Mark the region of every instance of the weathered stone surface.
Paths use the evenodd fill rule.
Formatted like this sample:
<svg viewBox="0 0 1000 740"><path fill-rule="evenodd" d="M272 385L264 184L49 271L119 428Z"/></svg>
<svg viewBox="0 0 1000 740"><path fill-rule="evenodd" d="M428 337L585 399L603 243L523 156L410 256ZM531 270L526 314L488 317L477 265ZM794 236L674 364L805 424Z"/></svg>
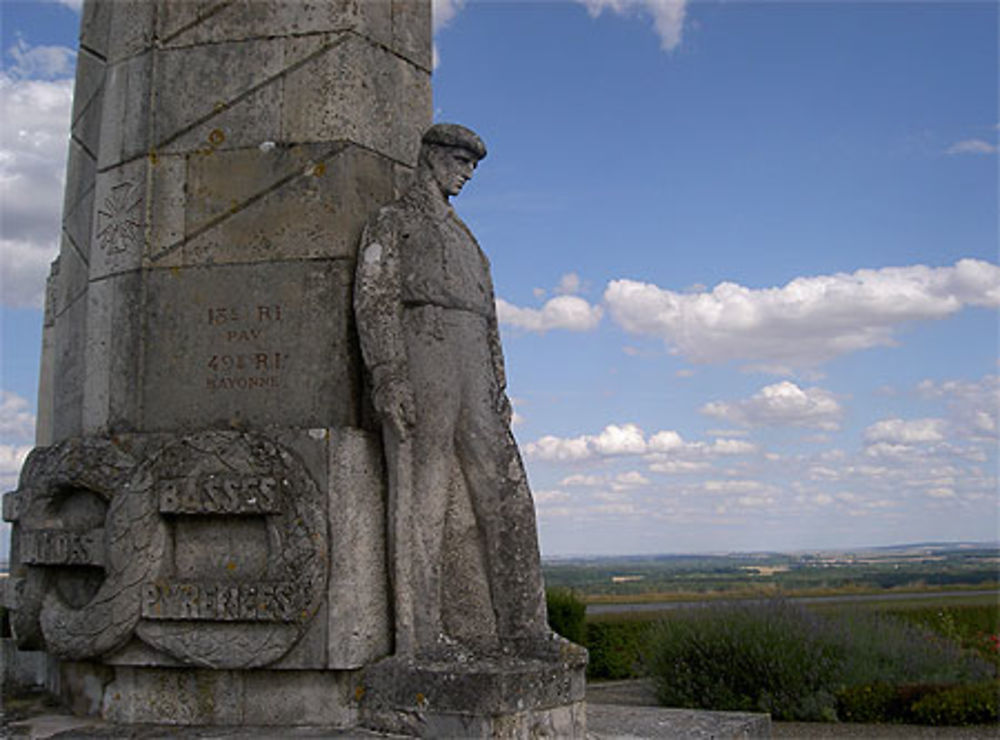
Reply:
<svg viewBox="0 0 1000 740"><path fill-rule="evenodd" d="M152 271L146 275L146 325L142 428L165 431L182 429L283 426L312 428L355 425L357 420L359 369L353 342L350 303L351 264L340 260L221 266Z"/></svg>
<svg viewBox="0 0 1000 740"><path fill-rule="evenodd" d="M12 625L19 643L29 647L41 642L51 654L72 659L96 657L125 644L138 621L142 582L154 577L163 555L166 532L153 507L148 478L135 475L136 460L108 440L73 440L49 448L35 449L23 469L19 489L18 534L14 576L24 579Z"/></svg>
<svg viewBox="0 0 1000 740"><path fill-rule="evenodd" d="M78 54L71 119L75 135L80 135L81 118L88 109L92 109L96 115L95 123L99 126L102 105L105 68L105 59L83 46ZM88 149L92 152L96 152L99 139L95 137L92 144L88 143ZM86 141L87 135L79 136Z"/></svg>
<svg viewBox="0 0 1000 740"><path fill-rule="evenodd" d="M66 308L79 299L84 298L88 287L88 266L84 261L81 254L64 232L61 242L61 247L57 265L53 266L51 283L52 295L51 316L53 320L64 312Z"/></svg>
<svg viewBox="0 0 1000 740"><path fill-rule="evenodd" d="M391 647L391 632L385 551L385 489L381 449L377 436L356 429L332 429L329 445L330 537L348 557L337 558L332 565L329 589L329 655L327 667L334 669L357 668L389 654Z"/></svg>
<svg viewBox="0 0 1000 740"><path fill-rule="evenodd" d="M105 666L91 662L62 662L54 672L49 685L53 693L62 697L70 710L77 715L93 715L99 712L106 686L113 678L114 672Z"/></svg>
<svg viewBox="0 0 1000 740"><path fill-rule="evenodd" d="M158 0L134 0L125 3L115 2L108 3L115 6L111 15L107 46L107 60L111 63L133 56L151 47L153 43Z"/></svg>
<svg viewBox="0 0 1000 740"><path fill-rule="evenodd" d="M391 7L392 19L392 47L395 51L427 71L432 68L431 9L426 3L420 3L409 0L390 0Z"/></svg>
<svg viewBox="0 0 1000 740"><path fill-rule="evenodd" d="M477 656L502 646L544 641L548 632L533 504L524 469L510 429L510 414L489 264L474 238L449 205L448 198L458 194L487 150L473 131L450 124L438 124L425 132L414 184L401 199L383 208L366 227L359 253L354 303L361 346L372 389L372 401L382 425L389 480L388 533L394 597L396 655L436 656L466 649Z"/></svg>
<svg viewBox="0 0 1000 740"><path fill-rule="evenodd" d="M81 46L101 57L106 58L108 54L108 38L111 28L111 18L113 3L107 2L85 2L81 10L81 21L80 42Z"/></svg>
<svg viewBox="0 0 1000 740"><path fill-rule="evenodd" d="M354 672L318 671L287 671L282 673L268 672L250 672L243 674L243 724L287 727L307 725L342 727L351 727L357 724L357 703L355 699L356 678Z"/></svg>
<svg viewBox="0 0 1000 740"><path fill-rule="evenodd" d="M85 351L84 405L82 415L82 432L87 435L134 429L138 411L134 380L138 375L140 353L141 317L135 310L140 301L139 295L142 288L141 275L137 272L128 272L91 283L87 292L87 334L95 340L88 342Z"/></svg>
<svg viewBox="0 0 1000 740"><path fill-rule="evenodd" d="M111 275L139 269L146 246L146 196L147 163L145 159L139 159L97 174L91 247L89 251L89 275L91 282Z"/></svg>
<svg viewBox="0 0 1000 740"><path fill-rule="evenodd" d="M105 71L102 112L99 133L99 148L92 150L98 152L98 163L101 171L147 153L150 146L150 90L154 60L154 51L145 51L140 54L109 65ZM132 3L124 3L126 7Z"/></svg>
<svg viewBox="0 0 1000 740"><path fill-rule="evenodd" d="M763 739L771 737L771 723L769 714L761 714L730 712L713 712L655 707L622 706L611 704L591 704L588 708L587 724L588 736L600 740L625 737L638 739L649 738L689 738L693 740L740 740Z"/></svg>
<svg viewBox="0 0 1000 740"><path fill-rule="evenodd" d="M556 738L577 739L590 738L587 729L587 707L584 701L547 709L535 709L495 715L481 715L428 710L417 712L402 712L380 715L369 724L381 730L411 737L438 738L495 738L505 740L533 740L537 738Z"/></svg>
<svg viewBox="0 0 1000 740"><path fill-rule="evenodd" d="M172 562L164 564L156 579L146 579L142 586L141 622L136 632L143 641L185 663L212 668L254 668L272 663L289 651L315 617L326 594L329 557L325 507L316 484L295 456L260 436L226 432L207 432L186 437L164 448L139 475L150 478L156 509L169 523L173 543Z"/></svg>
<svg viewBox="0 0 1000 740"><path fill-rule="evenodd" d="M427 106L430 100L429 78L426 72L383 49L353 35L344 35L312 52L305 63L289 72L284 82L284 94L302 104L284 106L282 121L283 137L293 141L351 140L405 163L415 162L417 145L412 132L425 125L431 115ZM315 48L315 39L289 40L289 46Z"/></svg>
<svg viewBox="0 0 1000 740"><path fill-rule="evenodd" d="M107 720L118 723L135 723L152 722L174 725L237 725L241 723L243 703L241 673L236 671L222 671L161 668L157 669L116 667L114 680L108 685L102 696L101 715Z"/></svg>
<svg viewBox="0 0 1000 740"><path fill-rule="evenodd" d="M354 0L309 0L297 2L257 2L253 0L242 0L221 5L215 0L201 0L194 2L177 3L163 2L160 14L159 34L165 48L285 36L294 36L350 30L386 45L391 45L392 4L388 2L358 2ZM425 5L411 0L403 0L408 5Z"/></svg>
<svg viewBox="0 0 1000 740"><path fill-rule="evenodd" d="M263 262L292 259L343 258L353 259L363 224L375 209L375 204L392 199L393 169L386 160L365 149L343 143L284 146L273 145L215 153L211 155L188 154L186 170L166 162L171 172L160 172L160 163L153 168L154 176L165 181L187 177L168 190L187 194L183 202L172 201L153 217L154 238L150 264L162 266Z"/></svg>
<svg viewBox="0 0 1000 740"><path fill-rule="evenodd" d="M0 638L0 694L6 694L9 688L16 687L39 687L44 685L46 670L46 654L40 651L26 651L18 650L14 640L10 638Z"/></svg>
<svg viewBox="0 0 1000 740"><path fill-rule="evenodd" d="M86 312L87 302L84 295L76 298L56 317L52 330L54 348L52 354L53 369L52 398L52 433L54 441L80 434L82 421L84 373L84 351L86 340Z"/></svg>
<svg viewBox="0 0 1000 740"><path fill-rule="evenodd" d="M126 723L155 722L166 725L250 725L280 727L315 725L333 728L354 726L357 721L357 704L354 698L356 675L349 672L312 671L278 672L262 670L255 671L148 669L118 667L115 679L104 691L102 715L111 722Z"/></svg>
<svg viewBox="0 0 1000 740"><path fill-rule="evenodd" d="M566 660L519 659L511 656L474 660L465 663L414 661L393 657L373 665L364 672L362 715L367 727L423 737L585 737L586 733L584 663L579 661L580 653L569 651Z"/></svg>
<svg viewBox="0 0 1000 740"><path fill-rule="evenodd" d="M277 39L216 44L158 51L156 59L157 73L155 83L162 91L154 103L152 147L157 153L202 150L226 149L255 146L265 141L283 140L280 124L282 93L282 73L286 65L285 41ZM287 63L298 61L293 56Z"/></svg>

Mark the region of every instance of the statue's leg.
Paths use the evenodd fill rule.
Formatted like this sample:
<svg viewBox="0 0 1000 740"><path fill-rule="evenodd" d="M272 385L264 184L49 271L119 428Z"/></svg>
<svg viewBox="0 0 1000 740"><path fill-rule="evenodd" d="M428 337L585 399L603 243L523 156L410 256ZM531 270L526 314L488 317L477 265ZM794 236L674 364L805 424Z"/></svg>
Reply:
<svg viewBox="0 0 1000 740"><path fill-rule="evenodd" d="M464 341L466 370L462 376L462 404L455 436L455 443L484 545L498 631L503 640L529 640L546 636L548 631L534 507L523 465L514 438L493 403L498 391L490 360L489 348L482 333L477 337L475 327L470 327Z"/></svg>
<svg viewBox="0 0 1000 740"><path fill-rule="evenodd" d="M439 309L424 307L406 310L405 321L410 379L416 410L416 424L413 434L412 450L413 482L411 502L413 531L410 539L413 549L412 554L397 553L397 557L409 557L410 588L413 595L413 620L418 652L438 646L442 633L442 575L443 541L449 489L452 485L455 453L454 438L459 401L454 389L458 384L459 358L449 351L440 330Z"/></svg>

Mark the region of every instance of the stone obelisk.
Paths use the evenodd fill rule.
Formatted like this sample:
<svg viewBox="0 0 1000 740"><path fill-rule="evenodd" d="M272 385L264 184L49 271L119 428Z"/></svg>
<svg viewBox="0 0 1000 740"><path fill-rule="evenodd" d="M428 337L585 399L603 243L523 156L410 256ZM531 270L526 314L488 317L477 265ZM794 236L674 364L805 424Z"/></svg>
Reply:
<svg viewBox="0 0 1000 740"><path fill-rule="evenodd" d="M48 655L48 685L80 711L120 722L355 725L359 721L359 669L391 651L384 540L384 489L380 446L369 417L351 305L356 250L363 224L380 206L398 196L414 166L421 132L431 123L431 0L86 0L83 6L61 249L48 283L38 437L17 491L4 496L4 517L13 523L11 578L4 594L17 647Z"/></svg>
<svg viewBox="0 0 1000 740"><path fill-rule="evenodd" d="M84 0L60 256L48 280L37 446L24 465L17 490L3 495L3 517L12 523L11 575L2 589L14 643L21 651L44 657L46 686L82 713L114 722L186 725L360 727L426 736L583 737L585 651L547 632L529 489L509 429L509 403L486 414L507 446L477 469L496 473L475 489L476 500L499 506L489 523L491 591L473 578L454 594L477 594L479 607L454 603L453 613L477 615L469 624L498 624L489 653L408 650L394 620L393 571L387 558L414 558L387 543L387 475L377 378L363 365L355 309L355 280L362 229L386 205L426 180L431 150L417 155L431 120L431 0ZM500 389L499 342L486 264L471 235L448 246L480 260L481 317L488 319L494 390ZM442 229L464 229L454 218L430 226L421 243L440 246ZM441 509L449 483L420 488ZM421 645L449 646L443 635L425 635ZM392 248L421 241L402 230ZM435 376L433 357L413 381ZM369 341L378 310L364 313ZM381 246L368 244L365 259L377 262ZM424 626L444 610L423 608ZM479 526L470 508L462 526ZM461 630L472 646L483 636Z"/></svg>

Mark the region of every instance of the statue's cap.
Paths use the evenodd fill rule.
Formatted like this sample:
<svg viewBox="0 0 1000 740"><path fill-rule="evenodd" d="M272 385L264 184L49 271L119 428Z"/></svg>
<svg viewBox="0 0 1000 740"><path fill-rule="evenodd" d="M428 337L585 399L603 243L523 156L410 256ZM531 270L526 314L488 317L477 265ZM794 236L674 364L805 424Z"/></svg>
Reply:
<svg viewBox="0 0 1000 740"><path fill-rule="evenodd" d="M449 123L438 123L427 129L422 138L423 144L453 147L465 149L472 153L479 159L484 159L487 153L485 144L475 132L461 125Z"/></svg>

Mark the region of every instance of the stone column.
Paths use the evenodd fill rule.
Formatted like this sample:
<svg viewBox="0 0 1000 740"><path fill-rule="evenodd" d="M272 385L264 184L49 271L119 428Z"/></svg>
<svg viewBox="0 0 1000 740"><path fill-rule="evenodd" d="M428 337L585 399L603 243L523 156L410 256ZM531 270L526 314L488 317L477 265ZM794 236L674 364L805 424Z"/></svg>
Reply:
<svg viewBox="0 0 1000 740"><path fill-rule="evenodd" d="M431 122L430 0L85 0L83 12L60 253L49 280L37 447L25 466L18 491L5 495L3 516L14 523L11 585L5 592L19 646L43 650L62 661L48 681L79 710L119 721L191 724L354 724L357 717L356 670L390 650L384 555L384 512L380 446L370 428L351 307L355 254L362 226L378 207L396 197L415 163L420 134Z"/></svg>

